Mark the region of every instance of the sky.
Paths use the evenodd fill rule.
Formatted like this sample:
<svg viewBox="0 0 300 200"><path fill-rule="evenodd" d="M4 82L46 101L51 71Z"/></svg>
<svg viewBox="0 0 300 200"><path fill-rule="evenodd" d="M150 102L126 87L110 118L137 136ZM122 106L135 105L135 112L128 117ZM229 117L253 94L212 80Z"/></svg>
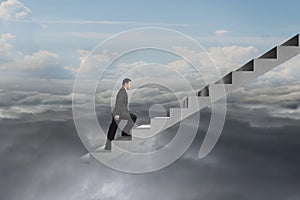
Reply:
<svg viewBox="0 0 300 200"><path fill-rule="evenodd" d="M138 45L140 41L158 41L154 44L170 48L175 54L151 49L131 52L118 59L106 70L98 84L95 98L98 122L106 132L111 119L109 115L110 105L115 93L120 86L120 77L126 75L132 77L133 88L135 92L129 92L131 101L129 107L138 117L137 124L149 123L149 107L154 104L160 104L167 107L178 105L174 95L183 97L191 91L180 81L189 80L193 91L198 91L201 87L218 79L213 66L223 75L299 33L299 1L240 1L230 0L223 3L214 0L210 1L120 1L20 0L6 0L0 3L0 199L7 200L23 199L27 200L66 199L70 200L153 199L210 199L214 200L235 199L250 200L255 199L290 200L299 199L300 162L298 154L300 146L299 126L300 114L300 94L299 90L300 76L300 57L297 56L253 81L248 85L227 96L227 114L221 137L212 152L202 160L197 155L209 123L211 112L209 108L202 110L199 124L194 115L188 118L192 130L194 126L199 126L198 133L193 143L180 159L163 169L145 174L127 174L109 168L95 161L83 164L79 158L87 152L77 133L72 113L72 98L74 81L78 72L85 72L89 75L83 83L83 90L89 89L98 72L121 51L132 45ZM173 38L169 32L161 29L177 31L192 38L202 46L201 50L192 48L183 40ZM165 131L151 146L164 144L169 141L178 125ZM188 63L177 55L182 55L192 61L200 63L200 74ZM118 38L116 34L138 28L142 30L140 35L122 35ZM145 27L158 27L162 30L148 36ZM88 97L83 92L81 96L83 105ZM107 49L101 51L101 41ZM160 87L150 82L166 84ZM162 69L162 65L170 67Z"/></svg>

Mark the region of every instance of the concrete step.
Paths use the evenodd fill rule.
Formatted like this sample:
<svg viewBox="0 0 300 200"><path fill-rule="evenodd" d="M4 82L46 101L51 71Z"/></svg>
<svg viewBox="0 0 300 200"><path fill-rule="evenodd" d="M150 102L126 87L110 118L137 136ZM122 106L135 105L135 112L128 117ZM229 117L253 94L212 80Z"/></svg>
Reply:
<svg viewBox="0 0 300 200"><path fill-rule="evenodd" d="M171 117L181 116L185 116L189 114L190 114L191 110L188 108L170 108L170 117L173 118Z"/></svg>
<svg viewBox="0 0 300 200"><path fill-rule="evenodd" d="M259 76L253 71L233 71L232 74L232 80L235 85L237 85L237 87L241 87L245 86L245 85L253 80Z"/></svg>
<svg viewBox="0 0 300 200"><path fill-rule="evenodd" d="M188 108L192 110L197 110L197 111L205 107L206 107L211 104L211 99L208 95L207 97L205 96L189 96L187 97L188 99Z"/></svg>
<svg viewBox="0 0 300 200"><path fill-rule="evenodd" d="M209 87L209 95L211 98L211 102L214 102L218 100L223 97L227 94L231 92L236 88L234 84L209 84L208 89Z"/></svg>
<svg viewBox="0 0 300 200"><path fill-rule="evenodd" d="M272 59L258 58L254 59L254 70L257 75L257 77L271 70L275 67L280 65L288 60L289 60L294 57L300 53L300 49L299 47L289 46L278 46L277 49L277 57L276 59Z"/></svg>

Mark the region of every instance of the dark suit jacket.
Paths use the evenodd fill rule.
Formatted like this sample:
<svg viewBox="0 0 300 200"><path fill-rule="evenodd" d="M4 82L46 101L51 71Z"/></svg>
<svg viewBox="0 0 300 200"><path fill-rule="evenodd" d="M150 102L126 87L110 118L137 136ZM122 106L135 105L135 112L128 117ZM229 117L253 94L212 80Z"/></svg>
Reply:
<svg viewBox="0 0 300 200"><path fill-rule="evenodd" d="M130 118L130 114L128 108L128 96L125 88L123 86L118 92L116 97L116 101L115 106L113 110L113 115L120 115L120 118L124 118L126 119Z"/></svg>

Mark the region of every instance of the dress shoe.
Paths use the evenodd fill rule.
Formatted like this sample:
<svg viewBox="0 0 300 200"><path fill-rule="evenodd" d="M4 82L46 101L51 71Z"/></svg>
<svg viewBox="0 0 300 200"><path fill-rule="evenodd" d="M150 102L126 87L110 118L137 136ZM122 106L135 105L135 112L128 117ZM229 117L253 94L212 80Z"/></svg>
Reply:
<svg viewBox="0 0 300 200"><path fill-rule="evenodd" d="M124 137L131 137L131 135L124 132L122 132L121 136Z"/></svg>

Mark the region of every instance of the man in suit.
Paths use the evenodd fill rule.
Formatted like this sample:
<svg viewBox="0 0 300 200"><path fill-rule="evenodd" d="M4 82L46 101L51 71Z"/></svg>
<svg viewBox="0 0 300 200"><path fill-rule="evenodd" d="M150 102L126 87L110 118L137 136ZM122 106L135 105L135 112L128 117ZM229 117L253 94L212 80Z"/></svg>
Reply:
<svg viewBox="0 0 300 200"><path fill-rule="evenodd" d="M114 140L115 134L119 123L121 119L123 119L127 120L127 124L126 125L122 131L122 137L126 137L131 138L131 134L130 133L133 126L136 121L137 117L133 114L129 112L128 107L128 99L127 90L131 90L131 81L129 78L125 78L122 82L122 87L118 92L116 99L115 107L114 108L112 114L112 122L111 122L107 136L107 142L106 140L105 150L111 150L111 141Z"/></svg>

